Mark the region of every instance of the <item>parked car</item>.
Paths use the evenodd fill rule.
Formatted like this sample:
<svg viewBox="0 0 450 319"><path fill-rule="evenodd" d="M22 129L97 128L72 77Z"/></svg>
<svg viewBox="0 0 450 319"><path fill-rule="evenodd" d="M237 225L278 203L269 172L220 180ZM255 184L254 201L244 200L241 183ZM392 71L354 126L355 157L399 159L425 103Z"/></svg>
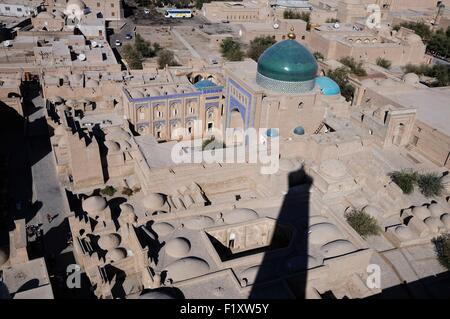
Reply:
<svg viewBox="0 0 450 319"><path fill-rule="evenodd" d="M149 14L150 12L151 11L147 8L145 8L144 11L145 14Z"/></svg>
<svg viewBox="0 0 450 319"><path fill-rule="evenodd" d="M132 38L132 34L128 33L128 35L127 33L125 37L127 40L131 40Z"/></svg>
<svg viewBox="0 0 450 319"><path fill-rule="evenodd" d="M122 44L120 40L116 40L115 43L116 46L121 46Z"/></svg>

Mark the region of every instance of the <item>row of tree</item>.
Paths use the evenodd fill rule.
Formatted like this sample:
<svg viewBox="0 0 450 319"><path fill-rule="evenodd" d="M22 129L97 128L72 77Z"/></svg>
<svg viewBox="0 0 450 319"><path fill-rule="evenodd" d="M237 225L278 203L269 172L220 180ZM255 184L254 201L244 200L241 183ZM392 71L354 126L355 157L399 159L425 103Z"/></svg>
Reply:
<svg viewBox="0 0 450 319"><path fill-rule="evenodd" d="M440 29L434 32L429 26L422 22L404 22L400 24L395 26L394 25L394 30L399 30L401 26L415 31L416 34L419 35L427 46L427 51L436 56L445 59L450 59L450 27L447 28L447 30Z"/></svg>
<svg viewBox="0 0 450 319"><path fill-rule="evenodd" d="M450 65L439 64L429 65L423 64L417 65L407 64L403 69L405 73L414 73L418 75L422 75L430 77L434 79L429 85L433 87L437 87L448 86L450 85Z"/></svg>
<svg viewBox="0 0 450 319"><path fill-rule="evenodd" d="M227 38L222 41L221 48L221 52L223 57L229 61L241 61L246 56L256 61L257 61L262 53L276 42L275 38L271 36L259 36L254 39L250 42L248 50L244 53L241 43L231 38Z"/></svg>
<svg viewBox="0 0 450 319"><path fill-rule="evenodd" d="M123 56L131 69L143 69L143 62L145 58L150 58L157 57L158 64L159 68L164 68L166 65L173 66L179 65L178 64L172 51L163 48L157 43L151 43L145 40L138 34L136 34L135 39L134 45L128 44L123 47L122 52Z"/></svg>
<svg viewBox="0 0 450 319"><path fill-rule="evenodd" d="M299 19L305 21L307 24L306 30L310 30L311 26L310 21L311 17L309 12L305 12L303 11L299 12L289 9L288 9L283 12L283 18L286 19Z"/></svg>

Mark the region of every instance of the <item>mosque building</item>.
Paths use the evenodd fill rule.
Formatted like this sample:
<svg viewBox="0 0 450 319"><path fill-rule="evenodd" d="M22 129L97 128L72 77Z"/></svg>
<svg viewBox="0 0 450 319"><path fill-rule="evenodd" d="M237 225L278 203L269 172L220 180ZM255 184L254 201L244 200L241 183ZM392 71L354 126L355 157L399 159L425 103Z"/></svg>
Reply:
<svg viewBox="0 0 450 319"><path fill-rule="evenodd" d="M273 136L278 128L280 137L288 137L294 134L310 134L317 130L326 115L328 105L327 100L331 98L338 100L340 96L339 86L331 79L323 76L318 76L318 64L312 53L296 40L292 29L286 40L281 41L266 50L260 57L257 63L250 59L240 62L233 62L225 65L226 91L226 97L224 115L224 128L267 128L267 136Z"/></svg>

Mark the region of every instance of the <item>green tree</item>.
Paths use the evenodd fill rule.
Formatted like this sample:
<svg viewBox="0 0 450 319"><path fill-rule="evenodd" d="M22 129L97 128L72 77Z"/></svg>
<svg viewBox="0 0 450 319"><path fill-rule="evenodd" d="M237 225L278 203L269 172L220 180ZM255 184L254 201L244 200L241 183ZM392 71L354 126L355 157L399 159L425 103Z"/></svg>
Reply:
<svg viewBox="0 0 450 319"><path fill-rule="evenodd" d="M226 59L230 61L240 61L244 58L244 53L241 48L241 44L231 38L227 38L222 41L221 46L221 50L222 56Z"/></svg>
<svg viewBox="0 0 450 319"><path fill-rule="evenodd" d="M450 234L443 234L438 237L433 239L432 242L434 244L435 248L435 252L436 252L439 263L448 270L450 270Z"/></svg>
<svg viewBox="0 0 450 319"><path fill-rule="evenodd" d="M345 214L345 217L350 226L361 236L366 239L368 236L377 235L380 233L381 229L376 219L370 215L362 211L353 209Z"/></svg>
<svg viewBox="0 0 450 319"><path fill-rule="evenodd" d="M140 34L136 34L135 39L135 48L142 56L146 58L153 57L155 56L155 52L154 51L151 47L151 44L143 39L141 35Z"/></svg>
<svg viewBox="0 0 450 319"><path fill-rule="evenodd" d="M131 196L133 195L133 191L132 189L128 187L124 187L122 190L122 194L127 196Z"/></svg>
<svg viewBox="0 0 450 319"><path fill-rule="evenodd" d="M316 59L316 60L321 61L323 61L325 59L322 53L317 51L313 53L313 54Z"/></svg>
<svg viewBox="0 0 450 319"><path fill-rule="evenodd" d="M438 196L441 194L444 189L444 185L443 185L441 176L435 173L429 173L425 174L422 174L418 176L417 182L421 192L425 197L429 197Z"/></svg>
<svg viewBox="0 0 450 319"><path fill-rule="evenodd" d="M143 59L141 54L136 50L135 51L134 47L129 44L126 44L123 48L122 52L123 58L127 61L128 65L131 69L142 69L143 67L142 62L143 64Z"/></svg>
<svg viewBox="0 0 450 319"><path fill-rule="evenodd" d="M380 57L378 59L377 57L376 63L377 65L386 69L390 69L391 65L392 65L391 61L388 60Z"/></svg>
<svg viewBox="0 0 450 319"><path fill-rule="evenodd" d="M259 58L262 53L268 48L273 45L277 41L271 36L259 36L254 39L250 42L250 46L247 52L247 56L256 61L258 61Z"/></svg>
<svg viewBox="0 0 450 319"><path fill-rule="evenodd" d="M352 73L358 76L366 76L367 74L363 66L363 62L361 61L357 61L352 57L344 57L339 60L341 63L349 68L351 72Z"/></svg>
<svg viewBox="0 0 450 319"><path fill-rule="evenodd" d="M160 69L163 69L166 65L171 66L177 66L179 65L176 60L173 52L169 50L165 49L161 49L158 53L158 65Z"/></svg>
<svg viewBox="0 0 450 319"><path fill-rule="evenodd" d="M286 19L299 19L305 21L307 24L306 30L310 30L311 26L310 21L310 14L311 13L302 11L303 12L297 12L293 10L289 9L288 9L283 12L283 18Z"/></svg>
<svg viewBox="0 0 450 319"><path fill-rule="evenodd" d="M348 78L349 70L345 67L340 67L333 70L329 70L326 75L332 79L339 85L341 93L341 95L345 97L346 101L351 101L353 98L355 90L353 86L349 83L349 76Z"/></svg>
<svg viewBox="0 0 450 319"><path fill-rule="evenodd" d="M429 26L422 22L403 22L398 25L394 26L393 29L398 31L401 27L402 27L415 31L415 33L421 37L423 41L427 42L431 37L433 33L432 32Z"/></svg>
<svg viewBox="0 0 450 319"><path fill-rule="evenodd" d="M422 64L418 65L407 64L403 69L404 73L414 73L418 75L423 75L434 78L434 81L429 86L435 87L450 86L450 65L439 64L431 65Z"/></svg>
<svg viewBox="0 0 450 319"><path fill-rule="evenodd" d="M112 186L109 185L104 188L100 190L100 193L103 195L109 196L111 197L115 195L113 194L115 194L117 190Z"/></svg>
<svg viewBox="0 0 450 319"><path fill-rule="evenodd" d="M336 18L327 18L326 21L326 23L335 23L340 22L340 20Z"/></svg>
<svg viewBox="0 0 450 319"><path fill-rule="evenodd" d="M417 182L418 178L418 173L411 170L402 170L400 171L395 171L390 173L389 176L390 176L392 181L396 184L402 189L403 193L408 194L412 193L414 190L414 184Z"/></svg>

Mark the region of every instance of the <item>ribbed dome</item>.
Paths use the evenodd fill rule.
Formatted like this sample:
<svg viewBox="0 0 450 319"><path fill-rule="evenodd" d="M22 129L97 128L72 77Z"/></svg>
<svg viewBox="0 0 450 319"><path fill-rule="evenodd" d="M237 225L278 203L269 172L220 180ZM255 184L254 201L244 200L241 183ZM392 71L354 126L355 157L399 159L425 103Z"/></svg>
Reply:
<svg viewBox="0 0 450 319"><path fill-rule="evenodd" d="M309 50L295 40L289 39L277 43L266 50L260 57L258 61L258 71L257 82L262 86L274 90L282 92L289 92L293 93L309 91L314 87L314 79L316 78L318 67L316 60Z"/></svg>

